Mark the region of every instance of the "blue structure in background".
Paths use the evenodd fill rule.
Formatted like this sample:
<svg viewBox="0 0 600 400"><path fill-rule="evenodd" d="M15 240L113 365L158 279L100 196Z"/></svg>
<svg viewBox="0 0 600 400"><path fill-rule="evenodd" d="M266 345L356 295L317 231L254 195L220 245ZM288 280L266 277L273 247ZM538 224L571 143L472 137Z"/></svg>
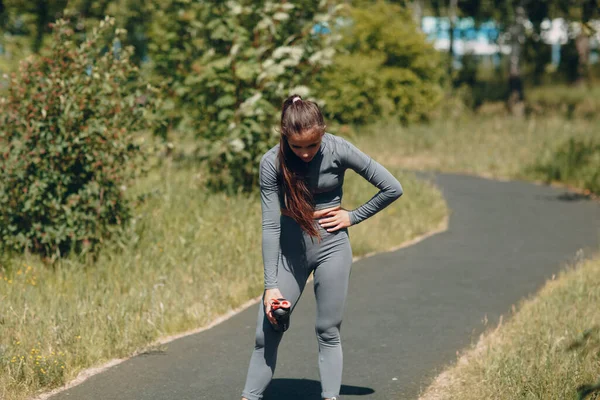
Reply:
<svg viewBox="0 0 600 400"><path fill-rule="evenodd" d="M315 34L327 34L331 33L331 31L327 24L321 23L317 23L319 24L314 25L312 29L312 33Z"/></svg>
<svg viewBox="0 0 600 400"><path fill-rule="evenodd" d="M495 66L500 62L501 54L510 54L510 47L508 43L503 43L500 26L494 21L481 22L477 27L473 18L458 18L453 30L453 53L458 64L463 55L470 53L485 58L489 58ZM567 21L558 18L551 21L547 20L542 23L542 40L551 47L551 63L557 66L560 62L560 47L568 42ZM427 16L422 18L421 29L426 35L428 40L432 42L435 48L441 51L448 51L450 43L450 20L446 17L439 18ZM598 52L600 39L600 35L592 36L591 45L590 63L596 63L599 59ZM595 21L600 25L600 21Z"/></svg>
<svg viewBox="0 0 600 400"><path fill-rule="evenodd" d="M467 18L457 18L457 22L453 31L455 39L462 40L480 42L484 42L488 44L494 44L498 38L500 31L497 25L494 21L489 21L481 23L477 28L473 19L469 17ZM422 17L421 28L429 40L449 40L450 22L448 18Z"/></svg>
<svg viewBox="0 0 600 400"><path fill-rule="evenodd" d="M495 65L500 64L501 53L505 53L509 50L505 47L498 44L500 30L497 23L493 21L488 21L481 23L477 27L473 18L457 18L456 23L453 29L453 51L455 62L460 68L460 61L465 54L472 54L487 58ZM450 44L450 22L449 18L423 17L421 23L421 29L425 34L428 40L433 43L434 47L438 50L443 51L448 51Z"/></svg>

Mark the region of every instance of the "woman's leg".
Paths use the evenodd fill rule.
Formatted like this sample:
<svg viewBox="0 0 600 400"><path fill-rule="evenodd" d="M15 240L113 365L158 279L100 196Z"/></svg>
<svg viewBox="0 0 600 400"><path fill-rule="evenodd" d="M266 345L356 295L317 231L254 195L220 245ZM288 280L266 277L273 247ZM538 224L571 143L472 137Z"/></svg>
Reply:
<svg viewBox="0 0 600 400"><path fill-rule="evenodd" d="M251 356L245 387L241 396L249 400L260 400L264 391L272 379L276 365L278 347L284 333L274 330L266 316L263 302L264 294L258 306L258 312L254 351ZM283 296L292 303L291 312L295 308L307 281L309 273L308 267L301 262L293 261L282 256L278 268L278 286Z"/></svg>
<svg viewBox="0 0 600 400"><path fill-rule="evenodd" d="M339 232L337 239L329 245L323 247L320 252L320 261L314 272L314 286L317 308L317 313L315 329L319 346L319 355L318 362L322 388L321 398L328 399L338 395L341 386L343 363L343 356L340 335L340 330L348 288L352 262L352 252L348 237L343 232Z"/></svg>

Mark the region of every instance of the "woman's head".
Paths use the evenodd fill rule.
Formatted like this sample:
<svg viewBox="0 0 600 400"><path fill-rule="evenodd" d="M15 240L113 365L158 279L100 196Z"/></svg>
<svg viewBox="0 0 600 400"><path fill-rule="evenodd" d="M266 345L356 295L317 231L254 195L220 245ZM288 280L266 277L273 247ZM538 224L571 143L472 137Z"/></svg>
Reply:
<svg viewBox="0 0 600 400"><path fill-rule="evenodd" d="M295 94L290 96L283 102L280 129L281 133L279 155L283 186L287 210L282 210L283 214L290 216L298 222L300 226L312 236L320 237L318 230L315 226L313 218L314 206L313 197L306 180L309 163L319 151L326 127L323 116L316 102L302 100L300 96Z"/></svg>
<svg viewBox="0 0 600 400"><path fill-rule="evenodd" d="M285 140L292 151L301 160L308 162L312 159L320 147L320 143L325 132L325 126L323 116L317 104L311 101L305 101L298 95L292 95L285 100L282 107L281 122L281 129L282 139Z"/></svg>

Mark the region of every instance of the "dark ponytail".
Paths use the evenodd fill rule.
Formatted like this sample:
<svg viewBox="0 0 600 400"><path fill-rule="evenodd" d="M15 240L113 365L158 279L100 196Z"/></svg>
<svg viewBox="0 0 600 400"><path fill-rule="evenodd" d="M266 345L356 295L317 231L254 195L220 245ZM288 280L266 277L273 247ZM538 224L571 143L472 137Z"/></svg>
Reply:
<svg viewBox="0 0 600 400"><path fill-rule="evenodd" d="M306 181L306 176L308 172L308 164L299 158L291 149L287 139L291 136L309 134L324 134L325 128L323 116L316 102L302 100L300 96L295 94L288 97L283 103L282 107L280 133L279 164L282 177L282 184L287 210L282 210L282 214L292 217L308 234L321 240L321 236L313 218L314 206L314 200Z"/></svg>

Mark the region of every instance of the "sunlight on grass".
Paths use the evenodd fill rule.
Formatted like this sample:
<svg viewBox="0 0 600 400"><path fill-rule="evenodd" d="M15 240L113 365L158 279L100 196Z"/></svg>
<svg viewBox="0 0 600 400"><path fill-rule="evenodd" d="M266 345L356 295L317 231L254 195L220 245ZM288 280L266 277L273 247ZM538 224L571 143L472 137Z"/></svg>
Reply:
<svg viewBox="0 0 600 400"><path fill-rule="evenodd" d="M421 125L405 128L384 123L356 131L355 143L367 152L379 154L388 164L415 170L431 170L466 173L498 178L523 179L528 180L538 178L527 169L542 158L552 153L556 146L571 138L590 138L600 132L600 120L570 120L550 117L525 119L513 118L477 118L459 119L433 122L429 125ZM375 136L379 140L372 140Z"/></svg>
<svg viewBox="0 0 600 400"><path fill-rule="evenodd" d="M537 294L529 299L521 302L515 314L511 316L509 321L489 332L452 367L438 377L419 400L465 399L577 399L577 389L580 385L596 383L600 378L600 278L600 256L594 259L569 266L554 280L549 280Z"/></svg>

